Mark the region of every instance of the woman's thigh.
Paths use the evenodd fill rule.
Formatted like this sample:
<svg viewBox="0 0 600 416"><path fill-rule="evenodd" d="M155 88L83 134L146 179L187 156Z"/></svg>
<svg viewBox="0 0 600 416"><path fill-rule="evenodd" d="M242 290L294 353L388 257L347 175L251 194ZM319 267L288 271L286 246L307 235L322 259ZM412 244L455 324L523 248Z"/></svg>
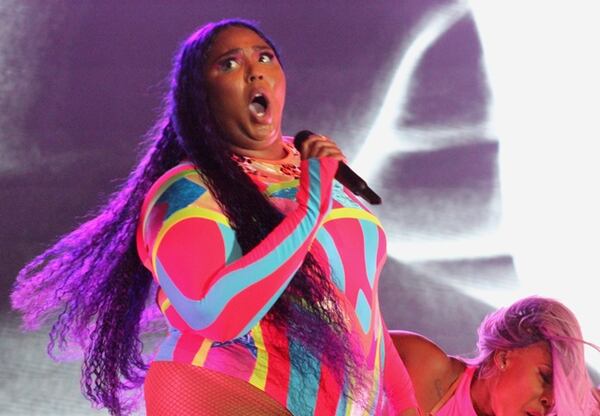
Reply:
<svg viewBox="0 0 600 416"><path fill-rule="evenodd" d="M184 363L158 361L152 363L145 380L144 387L147 416L195 415L216 416L238 415L259 416L287 416L291 415L283 406L265 393L248 383L234 377Z"/></svg>

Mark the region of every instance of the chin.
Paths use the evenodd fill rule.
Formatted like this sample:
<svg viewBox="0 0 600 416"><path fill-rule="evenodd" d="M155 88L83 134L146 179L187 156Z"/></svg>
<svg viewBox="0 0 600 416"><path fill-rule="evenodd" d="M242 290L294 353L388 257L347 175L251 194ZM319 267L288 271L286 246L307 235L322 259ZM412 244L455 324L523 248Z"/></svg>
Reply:
<svg viewBox="0 0 600 416"><path fill-rule="evenodd" d="M273 144L277 142L281 137L281 134L277 131L273 131L263 134L256 134L250 137L251 141L254 143L259 143L264 146L268 146Z"/></svg>

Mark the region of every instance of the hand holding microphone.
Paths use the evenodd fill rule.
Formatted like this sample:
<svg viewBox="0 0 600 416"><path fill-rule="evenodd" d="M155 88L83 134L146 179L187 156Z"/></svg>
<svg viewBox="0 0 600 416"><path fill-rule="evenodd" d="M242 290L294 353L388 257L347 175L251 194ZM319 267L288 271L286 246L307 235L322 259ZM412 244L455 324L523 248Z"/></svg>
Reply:
<svg viewBox="0 0 600 416"><path fill-rule="evenodd" d="M302 130L295 135L294 140L294 145L300 152L303 158L316 157L316 158L325 157L332 157L339 160L338 168L335 178L346 187L351 190L354 194L363 198L370 203L375 205L382 203L381 199L373 190L369 188L365 181L361 178L349 167L344 162L345 157L335 143L323 137L315 134L307 130Z"/></svg>

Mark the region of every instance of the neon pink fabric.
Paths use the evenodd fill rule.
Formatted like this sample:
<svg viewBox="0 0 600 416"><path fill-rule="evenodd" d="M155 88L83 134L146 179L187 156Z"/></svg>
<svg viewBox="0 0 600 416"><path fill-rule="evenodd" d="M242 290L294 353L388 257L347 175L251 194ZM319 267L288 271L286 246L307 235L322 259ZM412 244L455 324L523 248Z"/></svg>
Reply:
<svg viewBox="0 0 600 416"><path fill-rule="evenodd" d="M477 416L472 403L470 392L471 382L475 373L476 367L468 366L462 374L454 395L441 407L439 411L435 413L435 416Z"/></svg>
<svg viewBox="0 0 600 416"><path fill-rule="evenodd" d="M144 203L137 239L140 257L160 285L157 301L171 329L155 360L184 362L237 377L264 391L293 413L326 415L347 414L358 405L345 399L327 367L315 357L310 357L321 369L319 379L304 380L290 363L307 352L285 336L285 329L277 330L262 319L287 286L309 250L324 267L339 290L339 305L348 317L373 376L373 381L365 397L376 415L393 415L416 404L409 378L388 334L381 316L377 291L379 276L386 257L386 239L379 220L339 183L332 181L338 162L327 158L302 161L293 146L287 142L288 156L280 161L267 161L237 157L238 161L256 184L287 217L260 244L243 256L228 221L190 163L182 163L166 173L154 184Z"/></svg>
<svg viewBox="0 0 600 416"><path fill-rule="evenodd" d="M144 387L145 408L147 416L184 416L188 415L215 416L233 415L248 416L290 416L289 412L278 402L246 382L237 378L190 364L171 361L155 361L151 365L145 380Z"/></svg>

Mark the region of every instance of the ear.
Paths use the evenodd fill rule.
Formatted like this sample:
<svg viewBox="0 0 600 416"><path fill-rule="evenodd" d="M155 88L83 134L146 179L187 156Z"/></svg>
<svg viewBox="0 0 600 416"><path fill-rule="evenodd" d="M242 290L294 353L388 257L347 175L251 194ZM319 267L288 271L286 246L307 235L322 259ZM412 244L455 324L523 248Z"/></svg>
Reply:
<svg viewBox="0 0 600 416"><path fill-rule="evenodd" d="M493 358L495 366L499 371L503 371L507 368L508 356L507 358L508 352L506 351L496 351L494 354L494 358Z"/></svg>

